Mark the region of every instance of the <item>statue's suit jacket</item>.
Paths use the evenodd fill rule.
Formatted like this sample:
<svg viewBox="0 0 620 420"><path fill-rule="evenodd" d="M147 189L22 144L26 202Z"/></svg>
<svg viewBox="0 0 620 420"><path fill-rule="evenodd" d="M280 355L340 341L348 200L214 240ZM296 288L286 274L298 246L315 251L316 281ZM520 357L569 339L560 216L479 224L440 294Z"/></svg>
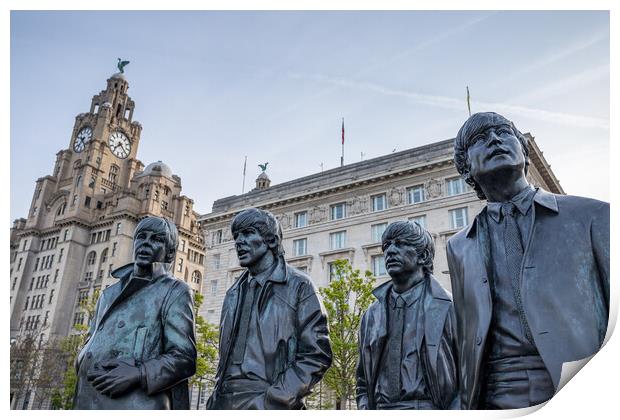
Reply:
<svg viewBox="0 0 620 420"><path fill-rule="evenodd" d="M154 275L153 280L129 279L133 271L133 264L129 264L114 271L111 275L126 281L124 289L121 280L102 291L90 327L87 342L79 354L76 362L78 381L73 409L189 409L189 393L187 379L194 374L196 367L196 353L194 329L193 299L188 285L176 279L166 270L162 270L160 275ZM139 387L119 397L112 399L98 392L87 380L87 372L95 363L109 359L122 359L131 364L143 364L146 375L146 390Z"/></svg>
<svg viewBox="0 0 620 420"><path fill-rule="evenodd" d="M424 379L434 405L439 409L452 409L457 401L458 380L456 355L457 351L455 317L453 305L450 296L432 275L429 275L427 287L422 301L423 308L418 319L418 328L404 331L405 334L414 334L421 365L424 372ZM374 391L379 369L388 369L381 365L382 355L388 340L388 318L387 295L393 282L387 282L375 289L373 293L377 299L363 315L358 340L360 352L357 370L356 396L358 409L376 409Z"/></svg>
<svg viewBox="0 0 620 420"><path fill-rule="evenodd" d="M609 308L609 204L588 198L552 194L538 188L532 208L534 220L532 224L521 267L520 279L523 308L537 348L556 388L559 382L563 363L585 358L597 352L602 344L606 332ZM481 381L483 377L484 351L492 315L492 297L490 285L492 269L485 207L476 217L469 227L454 235L447 243L447 255L452 285L453 299L457 316L457 333L459 342L460 382L461 408L466 409L478 409Z"/></svg>
<svg viewBox="0 0 620 420"><path fill-rule="evenodd" d="M265 370L270 384L261 400L256 402L256 406L245 408L262 409L299 409L304 408L303 398L310 393L311 387L319 381L331 364L332 358L331 346L329 341L326 312L310 277L304 273L286 264L283 258L279 258L278 265L262 287L255 303L258 310L258 336L262 340L258 343L247 342L247 346L260 346L266 363ZM220 327L220 335L219 362L214 390L207 404L207 408L217 408L218 392L221 388L229 356L233 349L234 337L241 313L241 285L248 277L247 269L227 291L222 308Z"/></svg>

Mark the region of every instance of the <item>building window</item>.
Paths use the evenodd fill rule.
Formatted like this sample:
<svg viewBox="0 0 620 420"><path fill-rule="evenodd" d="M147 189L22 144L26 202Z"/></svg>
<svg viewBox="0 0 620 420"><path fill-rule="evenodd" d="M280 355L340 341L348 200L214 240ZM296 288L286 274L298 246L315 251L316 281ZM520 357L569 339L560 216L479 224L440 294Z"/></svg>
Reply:
<svg viewBox="0 0 620 420"><path fill-rule="evenodd" d="M293 243L293 252L294 256L298 256L307 255L307 238L301 238L303 239L294 240Z"/></svg>
<svg viewBox="0 0 620 420"><path fill-rule="evenodd" d="M222 242L222 230L220 229L215 232L214 231L213 242L215 244L221 244Z"/></svg>
<svg viewBox="0 0 620 420"><path fill-rule="evenodd" d="M52 289L50 293L48 304L51 304L52 302L52 300L54 296L54 291L56 290Z"/></svg>
<svg viewBox="0 0 620 420"><path fill-rule="evenodd" d="M108 278L111 277L112 270L113 266L112 264L109 264L108 269L107 276Z"/></svg>
<svg viewBox="0 0 620 420"><path fill-rule="evenodd" d="M331 220L335 220L340 219L346 217L346 213L345 209L346 207L346 203L337 203L339 204L335 204L330 207L330 212Z"/></svg>
<svg viewBox="0 0 620 420"><path fill-rule="evenodd" d="M24 240L22 248L22 251L25 251L26 248L28 243L28 240Z"/></svg>
<svg viewBox="0 0 620 420"><path fill-rule="evenodd" d="M15 289L18 278L16 276L13 280L11 290L14 290Z"/></svg>
<svg viewBox="0 0 620 420"><path fill-rule="evenodd" d="M299 266L301 267L297 267L297 269L305 273L308 273L308 267L306 266Z"/></svg>
<svg viewBox="0 0 620 420"><path fill-rule="evenodd" d="M374 276L377 277L386 275L387 273L385 265L385 260L383 255L377 255L372 257L372 271Z"/></svg>
<svg viewBox="0 0 620 420"><path fill-rule="evenodd" d="M218 285L218 281L217 280L213 280L212 282L211 280L211 295L214 296L217 294Z"/></svg>
<svg viewBox="0 0 620 420"><path fill-rule="evenodd" d="M294 217L295 221L295 225L294 223L295 228L301 228L307 226L307 212L305 211L303 212L295 213Z"/></svg>
<svg viewBox="0 0 620 420"><path fill-rule="evenodd" d="M23 259L21 258L19 258L17 269L19 271L21 267Z"/></svg>
<svg viewBox="0 0 620 420"><path fill-rule="evenodd" d="M74 316L73 325L73 327L77 327L79 325L83 325L84 323L84 312L76 312Z"/></svg>
<svg viewBox="0 0 620 420"><path fill-rule="evenodd" d="M194 271L192 274L192 282L196 284L200 284L201 280L201 275L199 271Z"/></svg>
<svg viewBox="0 0 620 420"><path fill-rule="evenodd" d="M420 203L421 202L425 201L425 192L423 185L418 185L408 188L407 189L407 194L408 204Z"/></svg>
<svg viewBox="0 0 620 420"><path fill-rule="evenodd" d="M168 202L163 200L161 202L161 210L163 211L167 211L168 209Z"/></svg>
<svg viewBox="0 0 620 420"><path fill-rule="evenodd" d="M108 255L108 248L106 248L102 251L101 258L101 263L105 263L107 261Z"/></svg>
<svg viewBox="0 0 620 420"><path fill-rule="evenodd" d="M94 251L92 251L88 254L87 259L87 265L92 265L95 263L96 259L96 252Z"/></svg>
<svg viewBox="0 0 620 420"><path fill-rule="evenodd" d="M115 242L114 241L112 249L111 256L115 256L117 247L117 243Z"/></svg>
<svg viewBox="0 0 620 420"><path fill-rule="evenodd" d="M421 216L417 216L409 218L408 220L418 223L420 226L426 229L426 215L419 215Z"/></svg>
<svg viewBox="0 0 620 420"><path fill-rule="evenodd" d="M331 282L338 279L337 267L335 263L333 262L329 263L328 262L329 282ZM348 263L348 260L344 260L347 261Z"/></svg>
<svg viewBox="0 0 620 420"><path fill-rule="evenodd" d="M67 228L64 232L63 239L63 241L66 241L68 236L68 230Z"/></svg>
<svg viewBox="0 0 620 420"><path fill-rule="evenodd" d="M156 189L154 195L154 199L155 201L159 201L159 191L160 190Z"/></svg>
<svg viewBox="0 0 620 420"><path fill-rule="evenodd" d="M183 259L181 258L179 258L177 271L180 272L184 271L183 270Z"/></svg>
<svg viewBox="0 0 620 420"><path fill-rule="evenodd" d="M56 269L55 272L54 276L53 283L56 283L58 278L59 273L59 269Z"/></svg>
<svg viewBox="0 0 620 420"><path fill-rule="evenodd" d="M387 221L386 223L374 224L376 225L371 225L371 231L372 243L376 243L381 242L382 238L382 236L388 225Z"/></svg>
<svg viewBox="0 0 620 420"><path fill-rule="evenodd" d="M62 260L63 255L64 251L64 248L61 248L60 250L58 262L59 264Z"/></svg>
<svg viewBox="0 0 620 420"><path fill-rule="evenodd" d="M450 215L452 229L459 229L465 227L468 223L468 219L467 208L467 207L454 209L449 211Z"/></svg>
<svg viewBox="0 0 620 420"><path fill-rule="evenodd" d="M77 194L74 194L72 200L71 206L75 206L75 205L77 201Z"/></svg>
<svg viewBox="0 0 620 420"><path fill-rule="evenodd" d="M117 179L118 172L119 170L118 166L114 165L111 165L109 174L108 175L108 180L113 183L116 183Z"/></svg>
<svg viewBox="0 0 620 420"><path fill-rule="evenodd" d="M61 204L58 209L56 213L57 216L63 215L65 213L66 207L66 202L62 204Z"/></svg>
<svg viewBox="0 0 620 420"><path fill-rule="evenodd" d="M181 252L185 252L186 241L185 240L181 240L179 244L179 251Z"/></svg>
<svg viewBox="0 0 620 420"><path fill-rule="evenodd" d="M121 222L118 222L116 225L116 230L115 235L119 235L121 227Z"/></svg>
<svg viewBox="0 0 620 420"><path fill-rule="evenodd" d="M82 305L86 303L88 300L88 290L84 290L79 292L78 301L78 305Z"/></svg>
<svg viewBox="0 0 620 420"><path fill-rule="evenodd" d="M469 186L465 182L463 178L459 177L455 177L457 178L446 179L447 187L447 195L450 196L461 194L470 190Z"/></svg>
<svg viewBox="0 0 620 420"><path fill-rule="evenodd" d="M334 250L344 248L346 243L346 231L338 231L340 232L336 232L330 233L330 249Z"/></svg>
<svg viewBox="0 0 620 420"><path fill-rule="evenodd" d="M213 257L213 265L214 269L220 269L221 260L220 255L221 254L215 254Z"/></svg>
<svg viewBox="0 0 620 420"><path fill-rule="evenodd" d="M90 206L91 201L91 197L87 196L85 199L85 207L89 208Z"/></svg>
<svg viewBox="0 0 620 420"><path fill-rule="evenodd" d="M190 214L190 206L191 205L187 204L185 206L184 214L185 216L189 216Z"/></svg>
<svg viewBox="0 0 620 420"><path fill-rule="evenodd" d="M37 258L35 262L35 264L33 270L33 271L37 271L38 270L38 266L40 261L40 258Z"/></svg>
<svg viewBox="0 0 620 420"><path fill-rule="evenodd" d="M91 176L91 179L89 183L88 187L92 189L93 188L95 187L96 182L96 178L93 176Z"/></svg>
<svg viewBox="0 0 620 420"><path fill-rule="evenodd" d="M85 277L84 281L87 282L88 282L92 281L93 273L92 271L85 273Z"/></svg>
<svg viewBox="0 0 620 420"><path fill-rule="evenodd" d="M379 194L381 195L376 195L371 197L372 207L372 212L385 210L387 207L386 194Z"/></svg>

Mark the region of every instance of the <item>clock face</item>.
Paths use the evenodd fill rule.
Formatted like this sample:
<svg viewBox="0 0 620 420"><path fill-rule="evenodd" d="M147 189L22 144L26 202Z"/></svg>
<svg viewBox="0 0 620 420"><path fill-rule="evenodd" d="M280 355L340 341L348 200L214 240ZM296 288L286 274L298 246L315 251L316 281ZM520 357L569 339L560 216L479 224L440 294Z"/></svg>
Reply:
<svg viewBox="0 0 620 420"><path fill-rule="evenodd" d="M114 155L120 158L126 158L129 154L131 150L131 143L125 134L119 131L115 131L110 135L109 140L109 145L110 149Z"/></svg>
<svg viewBox="0 0 620 420"><path fill-rule="evenodd" d="M92 129L89 127L83 127L79 132L76 137L74 143L73 148L77 153L82 152L85 148L86 144L91 140L92 136Z"/></svg>

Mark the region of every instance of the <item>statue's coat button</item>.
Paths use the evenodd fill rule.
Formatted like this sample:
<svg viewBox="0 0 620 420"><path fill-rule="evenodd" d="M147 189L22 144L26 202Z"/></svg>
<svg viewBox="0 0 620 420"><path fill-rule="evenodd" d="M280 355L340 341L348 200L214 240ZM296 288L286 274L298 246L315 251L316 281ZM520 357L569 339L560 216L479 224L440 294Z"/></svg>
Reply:
<svg viewBox="0 0 620 420"><path fill-rule="evenodd" d="M122 319L120 322L119 320L118 327L119 328L123 328L125 325L125 323Z"/></svg>
<svg viewBox="0 0 620 420"><path fill-rule="evenodd" d="M479 336L477 336L476 340L476 344L479 345L481 345L482 341L482 338Z"/></svg>

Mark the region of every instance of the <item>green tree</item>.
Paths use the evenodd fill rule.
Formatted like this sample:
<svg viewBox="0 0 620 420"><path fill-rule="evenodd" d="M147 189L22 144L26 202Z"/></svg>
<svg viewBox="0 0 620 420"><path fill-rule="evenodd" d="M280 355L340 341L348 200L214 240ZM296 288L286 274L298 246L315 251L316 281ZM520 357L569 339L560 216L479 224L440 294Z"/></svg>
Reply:
<svg viewBox="0 0 620 420"><path fill-rule="evenodd" d="M198 396L195 409L199 409L202 394L208 390L213 390L218 362L219 335L218 326L208 323L203 317L199 315L199 309L204 300L203 296L197 293L194 297L194 305L196 332L197 362L195 375L190 380L191 385L198 387Z"/></svg>
<svg viewBox="0 0 620 420"><path fill-rule="evenodd" d="M358 356L358 334L362 316L374 299L372 292L375 280L371 272L367 270L362 277L360 270L354 270L348 260L337 260L332 263L335 270L335 275L328 287L319 289L328 315L329 333L333 354L332 366L328 370L323 379L324 383L333 393L336 399L336 409L345 409L348 402L349 408L355 393L356 371Z"/></svg>
<svg viewBox="0 0 620 420"><path fill-rule="evenodd" d="M78 324L73 327L76 332L58 341L56 346L57 350L58 360L64 363L64 372L61 385L52 392L51 397L51 408L56 409L69 410L73 408L73 400L78 379L75 364L76 359L87 338L88 332L88 325ZM99 291L95 290L92 296L86 301L79 305L80 309L88 314L86 319L92 320L95 312L97 301L99 297Z"/></svg>

